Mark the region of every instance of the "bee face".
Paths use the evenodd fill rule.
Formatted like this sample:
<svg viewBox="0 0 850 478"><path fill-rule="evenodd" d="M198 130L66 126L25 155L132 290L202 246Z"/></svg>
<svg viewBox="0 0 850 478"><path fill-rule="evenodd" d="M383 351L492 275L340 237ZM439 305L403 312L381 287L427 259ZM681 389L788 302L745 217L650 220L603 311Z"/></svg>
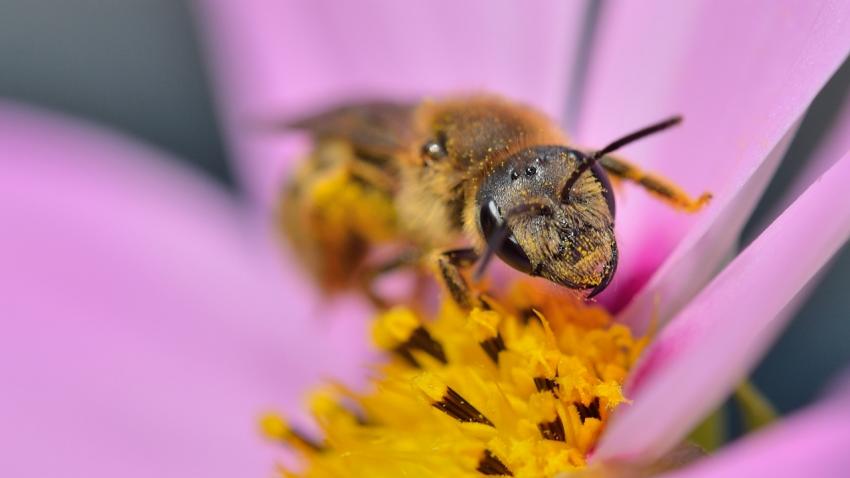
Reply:
<svg viewBox="0 0 850 478"><path fill-rule="evenodd" d="M502 236L494 246L496 255L513 268L534 276L540 276L559 284L576 289L592 289L591 296L601 292L608 284L616 268L617 252L613 229L614 202L607 179L601 170L592 169L580 177L566 199L561 197L564 184L581 161L583 153L561 146L538 146L525 149L511 156L486 177L476 198L479 215L479 230L486 242L491 243L494 237Z"/></svg>

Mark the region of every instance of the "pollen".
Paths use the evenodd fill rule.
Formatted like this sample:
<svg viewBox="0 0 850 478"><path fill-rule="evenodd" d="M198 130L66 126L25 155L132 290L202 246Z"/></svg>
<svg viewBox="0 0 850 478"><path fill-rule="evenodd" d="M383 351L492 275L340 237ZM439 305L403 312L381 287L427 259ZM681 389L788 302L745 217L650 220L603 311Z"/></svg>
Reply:
<svg viewBox="0 0 850 478"><path fill-rule="evenodd" d="M321 439L309 439L275 415L266 416L261 423L267 437L286 445L300 457L300 466L282 472L287 477L469 477L492 476L539 477L554 476L583 468L614 408L627 401L622 392L622 382L644 346L647 339L633 337L627 328L614 322L604 309L567 297L552 297L523 282L498 299L486 299L487 307L464 311L447 302L434 317L426 318L412 309L400 307L382 313L373 324L374 343L385 352L387 360L376 367L372 385L361 393L340 386L326 387L311 397L311 411L321 430Z"/></svg>
<svg viewBox="0 0 850 478"><path fill-rule="evenodd" d="M369 177L364 178L365 173L358 175L354 169L344 164L327 170L314 171L309 165L300 174L299 180L304 188L310 191L306 198L310 206L309 210L316 215L313 219L328 227L345 228L344 233L356 232L362 237L378 242L389 240L396 235L396 213L391 200L386 193L369 181ZM325 147L324 155L346 157L352 154L340 145L333 144Z"/></svg>

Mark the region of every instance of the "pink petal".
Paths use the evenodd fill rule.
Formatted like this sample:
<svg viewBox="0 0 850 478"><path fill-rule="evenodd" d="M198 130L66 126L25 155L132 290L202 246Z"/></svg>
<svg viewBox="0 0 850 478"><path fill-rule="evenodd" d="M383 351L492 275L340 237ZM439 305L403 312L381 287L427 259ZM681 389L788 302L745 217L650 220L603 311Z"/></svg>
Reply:
<svg viewBox="0 0 850 478"><path fill-rule="evenodd" d="M664 329L633 371L626 393L635 402L617 414L600 443L597 460L653 460L678 443L693 426L724 398L755 364L784 325L789 315L788 310L801 289L850 237L850 210L832 206L850 204L850 153L815 183L773 224L744 251Z"/></svg>
<svg viewBox="0 0 850 478"><path fill-rule="evenodd" d="M624 319L641 328L659 297L662 318L669 318L703 284L708 281L732 251L740 231L782 155L783 142L822 85L828 80L850 51L850 3L842 1L808 2L794 0L737 2L693 1L620 2L606 4L587 82L586 108L580 122L582 141L597 147L624 133L676 113L685 115L683 127L624 149L623 155L644 167L664 174L694 194L711 191L716 195L709 209L693 216L677 212L631 185L624 187L618 207L618 232L621 239L622 264L605 301L617 310L655 274L636 304L624 314Z"/></svg>
<svg viewBox="0 0 850 478"><path fill-rule="evenodd" d="M381 0L354 2L320 0L307 2L259 0L242 1L214 0L197 2L213 65L226 124L246 187L266 204L275 198L283 164L292 159L293 149L283 137L275 138L257 126L264 119L288 117L356 95L395 98L413 98L420 95L473 90L492 90L538 106L557 117L564 110L571 60L584 17L585 1L563 2L552 0L536 3L533 9L516 2L483 0L459 2L448 0L404 2Z"/></svg>
<svg viewBox="0 0 850 478"><path fill-rule="evenodd" d="M0 476L170 477L265 476L272 472L274 456L257 435L256 416L270 406L293 409L306 386L329 374L357 379L364 352L361 320L315 321L310 316L313 296L295 277L276 274L277 267L228 195L191 173L168 162L161 153L79 123L0 102L0 225L0 317L4 318L0 342Z"/></svg>
<svg viewBox="0 0 850 478"><path fill-rule="evenodd" d="M839 159L844 152L850 150L850 96L846 96L837 109L830 125L821 135L815 148L808 157L793 159L804 162L799 172L795 175L787 189L776 203L771 211L766 214L761 224L754 229L761 231L775 218L816 179ZM850 73L850 62L843 66L841 71L832 79L831 83L841 82L840 87L844 89ZM827 94L828 101L835 101L835 96ZM822 123L818 126L823 127Z"/></svg>
<svg viewBox="0 0 850 478"><path fill-rule="evenodd" d="M850 408L846 394L816 405L783 421L764 431L735 443L717 454L697 463L691 467L662 476L666 478L684 478L747 477L798 478L802 476L823 477L834 477L845 476L850 466L850 456L847 452L847 446L850 441Z"/></svg>

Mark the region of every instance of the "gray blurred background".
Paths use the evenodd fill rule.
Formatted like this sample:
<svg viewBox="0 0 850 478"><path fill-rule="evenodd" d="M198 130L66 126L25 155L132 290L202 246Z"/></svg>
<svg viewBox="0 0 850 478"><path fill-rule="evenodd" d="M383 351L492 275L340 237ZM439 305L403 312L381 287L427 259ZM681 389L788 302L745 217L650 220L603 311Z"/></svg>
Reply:
<svg viewBox="0 0 850 478"><path fill-rule="evenodd" d="M1 0L0 5L0 95L81 117L121 131L166 150L228 187L234 184L216 117L210 87L188 2L183 0ZM850 334L850 248L845 247L782 337L755 372L754 380L784 413L808 403L850 364L850 349L846 341ZM758 208L754 224L786 188L846 97L850 83L850 63L845 64L814 103L778 174ZM751 225L744 237L751 236Z"/></svg>

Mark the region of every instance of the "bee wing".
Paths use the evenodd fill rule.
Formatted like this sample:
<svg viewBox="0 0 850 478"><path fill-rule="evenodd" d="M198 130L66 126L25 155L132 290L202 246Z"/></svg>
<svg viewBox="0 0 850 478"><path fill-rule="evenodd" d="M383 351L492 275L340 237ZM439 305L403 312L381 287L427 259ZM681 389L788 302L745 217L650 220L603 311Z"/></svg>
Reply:
<svg viewBox="0 0 850 478"><path fill-rule="evenodd" d="M373 101L339 106L284 124L287 128L306 131L318 140L341 140L350 143L358 155L364 155L374 157L390 157L404 150L412 137L414 103Z"/></svg>

